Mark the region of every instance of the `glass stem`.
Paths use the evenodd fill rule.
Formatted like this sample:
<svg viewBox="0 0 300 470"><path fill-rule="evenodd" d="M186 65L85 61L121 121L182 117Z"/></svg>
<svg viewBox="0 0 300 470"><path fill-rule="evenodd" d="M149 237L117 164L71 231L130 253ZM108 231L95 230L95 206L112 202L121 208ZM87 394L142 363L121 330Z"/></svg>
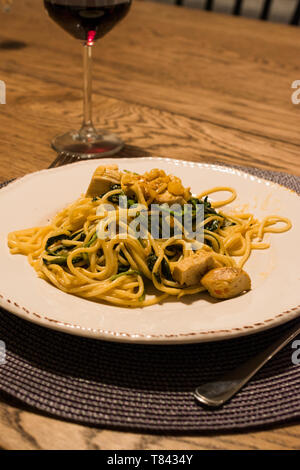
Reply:
<svg viewBox="0 0 300 470"><path fill-rule="evenodd" d="M92 122L92 45L87 43L84 46L83 58L84 76L83 99L83 123L81 128L79 132L79 135L82 140L87 140L95 136L96 132Z"/></svg>

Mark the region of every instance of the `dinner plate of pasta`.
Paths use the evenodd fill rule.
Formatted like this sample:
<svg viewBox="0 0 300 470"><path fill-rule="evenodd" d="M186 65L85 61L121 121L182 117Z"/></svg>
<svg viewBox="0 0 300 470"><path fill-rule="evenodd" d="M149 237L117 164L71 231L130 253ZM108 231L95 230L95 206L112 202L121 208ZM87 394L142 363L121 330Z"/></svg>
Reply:
<svg viewBox="0 0 300 470"><path fill-rule="evenodd" d="M221 340L258 332L291 320L300 314L299 227L300 200L298 195L285 187L229 167L164 158L145 158L88 160L30 174L11 183L0 191L1 232L0 237L0 305L13 314L46 327L73 334L105 340L156 344L183 343Z"/></svg>

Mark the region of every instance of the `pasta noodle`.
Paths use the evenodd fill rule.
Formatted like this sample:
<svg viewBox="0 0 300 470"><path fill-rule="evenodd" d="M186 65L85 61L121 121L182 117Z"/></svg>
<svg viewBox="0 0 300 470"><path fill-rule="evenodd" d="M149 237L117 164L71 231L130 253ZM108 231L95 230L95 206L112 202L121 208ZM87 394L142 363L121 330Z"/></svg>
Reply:
<svg viewBox="0 0 300 470"><path fill-rule="evenodd" d="M193 198L187 189L182 187L179 179L175 177L165 177L160 170L159 177L152 178L153 174L144 177L128 172L121 174L119 188L112 187L103 194L96 197L83 195L76 201L59 212L49 225L12 232L8 236L8 243L11 253L26 255L29 262L40 277L46 280L62 291L88 299L126 307L143 307L164 301L169 296L181 297L190 294L195 294L206 290L200 281L197 285L182 285L172 277L172 269L176 263L200 252L212 254L215 267L243 268L253 250L263 250L271 246L264 239L266 233L283 233L292 227L289 219L275 215L270 215L259 221L250 213L217 212L216 208L224 207L235 199L237 195L235 189L228 187L215 187L200 193L197 198ZM183 237L154 238L149 227L152 214L151 204L159 195L165 197L167 191L175 195L179 187L184 201L193 205L196 201L204 206L204 219L201 224L203 230L204 244L189 238L182 223L168 209L166 216L173 227L180 228ZM147 221L144 238L136 238L128 224L135 219L139 205L147 206ZM226 200L210 203L206 197L221 191L229 192L230 196ZM111 222L117 223L118 231L111 237L105 236L105 231ZM120 205L120 196L124 194L133 199L125 208ZM153 289L154 296L146 297L146 291ZM114 211L110 211L105 207L108 203L113 206ZM153 186L153 181L160 179L160 183ZM122 222L126 215L127 222ZM125 238L122 229L127 233Z"/></svg>

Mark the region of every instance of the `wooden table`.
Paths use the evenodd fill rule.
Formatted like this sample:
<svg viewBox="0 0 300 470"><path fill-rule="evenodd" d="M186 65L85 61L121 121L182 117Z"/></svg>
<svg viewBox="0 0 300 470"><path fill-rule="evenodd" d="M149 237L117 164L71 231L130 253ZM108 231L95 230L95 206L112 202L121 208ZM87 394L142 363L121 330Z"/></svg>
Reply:
<svg viewBox="0 0 300 470"><path fill-rule="evenodd" d="M300 77L300 44L298 28L151 3L136 2L126 20L98 44L94 52L94 111L96 123L119 133L128 142L120 156L157 155L199 161L222 161L290 172L300 176L299 154L300 144L299 107L291 103L291 83ZM16 5L10 16L0 12L0 78L7 84L7 105L0 106L0 181L47 167L56 156L49 146L50 138L63 131L79 127L81 116L81 82L82 68L80 44L68 36L46 17L40 0L24 0ZM41 415L8 397L2 397L0 403L0 448L9 449L292 449L300 449L300 426L295 424L270 430L240 434L165 436L110 431L81 426Z"/></svg>

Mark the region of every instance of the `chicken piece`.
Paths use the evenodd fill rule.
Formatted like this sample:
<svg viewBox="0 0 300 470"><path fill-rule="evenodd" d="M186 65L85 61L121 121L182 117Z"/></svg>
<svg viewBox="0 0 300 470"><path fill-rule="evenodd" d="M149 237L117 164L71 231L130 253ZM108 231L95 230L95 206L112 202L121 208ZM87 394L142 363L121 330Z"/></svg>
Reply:
<svg viewBox="0 0 300 470"><path fill-rule="evenodd" d="M167 204L170 206L174 204L178 204L182 205L186 203L186 201L182 195L176 195L172 194L167 190L160 194L157 194L154 199L153 202L159 204Z"/></svg>
<svg viewBox="0 0 300 470"><path fill-rule="evenodd" d="M181 285L186 284L184 285L190 286L195 285L199 283L204 274L215 266L213 257L211 253L204 251L200 251L185 258L173 264L172 271L172 275L174 279Z"/></svg>
<svg viewBox="0 0 300 470"><path fill-rule="evenodd" d="M86 193L86 197L94 197L99 196L109 191L114 184L120 184L121 174L118 169L118 165L109 165L107 166L99 166L95 171L91 180L90 184Z"/></svg>
<svg viewBox="0 0 300 470"><path fill-rule="evenodd" d="M234 297L242 293L251 289L251 281L249 276L246 272L239 268L229 267L223 267L210 270L201 280L202 285L206 288L211 296L217 298L222 299L226 299Z"/></svg>
<svg viewBox="0 0 300 470"><path fill-rule="evenodd" d="M167 187L164 192L156 195L153 202L160 204L164 204L165 203L169 205L178 204L182 205L186 203L191 197L191 193L189 188L184 188L179 178L172 176L168 176L169 181Z"/></svg>
<svg viewBox="0 0 300 470"><path fill-rule="evenodd" d="M180 179L172 175L168 175L162 170L154 169L149 172L144 173L144 175L141 175L130 173L122 175L122 187L127 194L131 186L137 183L140 187L146 200L151 200L151 203L174 205L175 204L184 205L191 197L190 188L184 188Z"/></svg>

